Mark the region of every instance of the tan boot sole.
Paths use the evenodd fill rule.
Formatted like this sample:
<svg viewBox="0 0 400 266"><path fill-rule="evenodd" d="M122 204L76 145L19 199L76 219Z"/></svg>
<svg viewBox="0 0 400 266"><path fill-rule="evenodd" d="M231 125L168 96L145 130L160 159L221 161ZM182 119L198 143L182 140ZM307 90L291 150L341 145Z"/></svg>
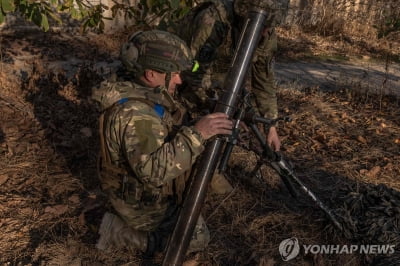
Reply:
<svg viewBox="0 0 400 266"><path fill-rule="evenodd" d="M109 249L112 244L111 244L109 240L110 238L110 230L112 223L114 219L114 215L108 212L104 214L99 230L100 237L96 245L96 248L105 251Z"/></svg>

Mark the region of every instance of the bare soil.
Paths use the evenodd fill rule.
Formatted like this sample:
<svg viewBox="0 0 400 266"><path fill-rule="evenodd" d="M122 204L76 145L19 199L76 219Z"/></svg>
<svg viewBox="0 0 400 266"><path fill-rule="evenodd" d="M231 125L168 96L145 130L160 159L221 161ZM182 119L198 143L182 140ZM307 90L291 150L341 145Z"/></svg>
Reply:
<svg viewBox="0 0 400 266"><path fill-rule="evenodd" d="M211 245L197 258L205 265L399 265L400 191L400 118L399 99L392 97L364 97L348 89L326 92L311 88L300 90L280 88L279 97L280 115L290 115L292 122L278 124L283 146L283 152L292 163L297 174L328 206L337 212L346 229L346 234L338 232L320 209L308 197L301 195L296 199L290 195L276 174L267 166L262 167L262 180L250 177L250 173L257 160L255 153L239 147L235 149L227 175L234 188L229 195L209 194L203 209L211 234ZM98 149L97 119L99 114L96 107L89 99L91 88L107 75L94 67L98 61L114 62L122 36L100 36L74 37L57 33L35 33L0 35L0 262L6 265L125 265L139 265L142 259L138 252L122 250L109 254L95 250L99 220L107 208L107 203L99 188L96 172L96 160ZM396 252L390 256L383 255L337 254L305 254L303 249L294 260L283 262L278 250L281 241L295 236L301 244L331 244L346 245L369 244L396 245ZM282 52L289 57L294 54L299 41L286 39ZM54 67L53 62L70 61L76 59L76 65L69 71ZM308 37L301 45L309 44L309 52L316 43ZM163 260L160 255L155 262Z"/></svg>

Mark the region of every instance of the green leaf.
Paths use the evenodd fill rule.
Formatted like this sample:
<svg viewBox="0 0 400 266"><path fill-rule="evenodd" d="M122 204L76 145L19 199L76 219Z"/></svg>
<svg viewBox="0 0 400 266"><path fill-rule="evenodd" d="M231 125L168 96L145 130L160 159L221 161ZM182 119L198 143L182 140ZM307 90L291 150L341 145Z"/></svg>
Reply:
<svg viewBox="0 0 400 266"><path fill-rule="evenodd" d="M0 9L0 24L4 22L5 18L5 14L3 14L3 13Z"/></svg>
<svg viewBox="0 0 400 266"><path fill-rule="evenodd" d="M36 24L36 25L40 27L41 26L42 16L42 15L38 7L39 6L35 6L33 10L32 11L31 18L32 22Z"/></svg>
<svg viewBox="0 0 400 266"><path fill-rule="evenodd" d="M26 15L28 7L26 4L22 4L18 6L19 12L21 12L21 14Z"/></svg>
<svg viewBox="0 0 400 266"><path fill-rule="evenodd" d="M34 14L35 6L33 5L27 5L26 13L25 14L28 20L32 21L32 18Z"/></svg>
<svg viewBox="0 0 400 266"><path fill-rule="evenodd" d="M65 7L70 8L68 7L73 7L73 2L75 1L71 0L67 0L64 4Z"/></svg>
<svg viewBox="0 0 400 266"><path fill-rule="evenodd" d="M91 27L93 27L95 24L96 23L94 18L92 18L94 17L90 18L88 22L90 22L87 24Z"/></svg>
<svg viewBox="0 0 400 266"><path fill-rule="evenodd" d="M44 14L42 14L41 19L41 25L40 25L42 29L46 32L49 30L49 25L47 16Z"/></svg>
<svg viewBox="0 0 400 266"><path fill-rule="evenodd" d="M180 0L171 0L171 3L170 1L172 9L176 9L179 8L180 2Z"/></svg>
<svg viewBox="0 0 400 266"><path fill-rule="evenodd" d="M58 15L58 14L51 12L47 13L48 17L49 16L59 24L61 25L62 24L62 20L61 19Z"/></svg>
<svg viewBox="0 0 400 266"><path fill-rule="evenodd" d="M191 10L190 7L186 6L182 8L179 14L180 17L183 17L185 15Z"/></svg>
<svg viewBox="0 0 400 266"><path fill-rule="evenodd" d="M5 12L3 13L11 12L15 10L15 6L13 1L11 0L1 0L1 4L2 10Z"/></svg>
<svg viewBox="0 0 400 266"><path fill-rule="evenodd" d="M73 8L71 8L70 13L72 18L76 19L80 19L80 14L77 9Z"/></svg>
<svg viewBox="0 0 400 266"><path fill-rule="evenodd" d="M82 18L85 17L89 16L89 14L88 10L84 9L81 9L80 12L81 12L81 16Z"/></svg>

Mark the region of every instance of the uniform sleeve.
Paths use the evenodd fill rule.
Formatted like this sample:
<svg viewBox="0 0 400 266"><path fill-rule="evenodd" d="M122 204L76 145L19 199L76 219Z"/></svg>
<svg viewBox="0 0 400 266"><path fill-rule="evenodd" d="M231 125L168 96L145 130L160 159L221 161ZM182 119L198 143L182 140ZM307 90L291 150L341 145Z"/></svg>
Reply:
<svg viewBox="0 0 400 266"><path fill-rule="evenodd" d="M195 29L192 36L190 43L190 48L192 53L195 57L200 63L200 67L204 64L210 63L216 57L216 53L217 49L221 46L227 35L228 26L224 24L221 20L218 12L214 5L213 5L203 10L198 14L194 20L194 25L192 25Z"/></svg>
<svg viewBox="0 0 400 266"><path fill-rule="evenodd" d="M226 39L228 34L229 27L223 23L217 10L214 5L210 5L196 15L192 22L193 29L191 32L191 36L186 38L190 40L189 44L191 51L195 58L199 63L199 68L196 72L186 71L182 72L182 78L188 86L181 86L180 93L185 100L189 103L188 108L194 112L212 109L213 102L208 99L213 96L213 92L209 90L212 88L210 77L210 68L217 57L217 51Z"/></svg>
<svg viewBox="0 0 400 266"><path fill-rule="evenodd" d="M275 84L274 71L274 58L277 47L277 38L274 30L269 37L262 40L255 52L251 72L252 70L252 89L255 95L257 107L261 115L268 118L276 118L278 114L277 101L277 88Z"/></svg>
<svg viewBox="0 0 400 266"><path fill-rule="evenodd" d="M122 133L122 149L134 173L142 182L151 184L158 187L190 170L197 157L204 150L203 141L200 135L193 128L187 127L181 127L174 137L167 141L164 140L169 138L166 128L161 124L161 120L148 105L140 104L135 106L135 109L142 108L142 110L126 109L123 112L122 117L130 117L125 122Z"/></svg>

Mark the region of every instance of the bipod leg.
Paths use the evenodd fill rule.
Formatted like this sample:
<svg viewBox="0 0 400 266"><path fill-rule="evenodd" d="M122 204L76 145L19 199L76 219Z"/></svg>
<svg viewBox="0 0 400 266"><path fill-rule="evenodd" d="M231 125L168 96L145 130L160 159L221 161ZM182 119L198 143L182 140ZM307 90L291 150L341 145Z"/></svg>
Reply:
<svg viewBox="0 0 400 266"><path fill-rule="evenodd" d="M251 178L256 177L260 182L264 182L263 177L261 171L261 167L264 163L261 158L257 161L257 163L253 170L251 171L250 176Z"/></svg>
<svg viewBox="0 0 400 266"><path fill-rule="evenodd" d="M261 133L256 124L253 123L248 125L252 130L254 134L259 142L263 150L262 154L258 154L260 157L259 161L258 161L256 166L252 172L253 175L260 169L261 165L265 163L265 160L270 160L270 163L276 160L277 159L273 152L272 151L267 145L266 141L264 137ZM287 177L283 175L280 175L281 179L286 187L293 198L297 198L298 194L294 188L293 185ZM279 169L274 168L279 174Z"/></svg>

